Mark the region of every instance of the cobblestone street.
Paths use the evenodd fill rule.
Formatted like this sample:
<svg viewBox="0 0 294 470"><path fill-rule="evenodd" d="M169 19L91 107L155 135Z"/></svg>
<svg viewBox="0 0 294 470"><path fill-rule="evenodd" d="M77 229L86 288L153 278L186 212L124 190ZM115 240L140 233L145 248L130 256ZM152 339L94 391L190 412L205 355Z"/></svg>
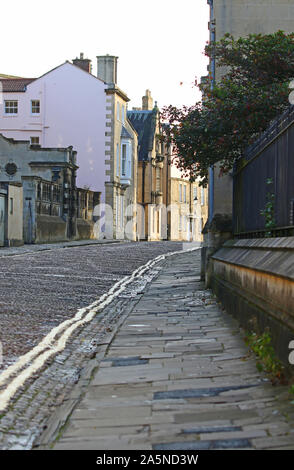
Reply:
<svg viewBox="0 0 294 470"><path fill-rule="evenodd" d="M32 348L54 327L63 321L72 317L78 309L89 305L110 288L113 284L131 273L141 265L161 254L170 251L181 249L182 244L178 243L133 243L99 244L84 246L72 243L28 246L17 248L6 248L0 250L0 281L1 285L0 316L1 323L0 338L3 349L3 367L13 363L21 355L27 352Z"/></svg>
<svg viewBox="0 0 294 470"><path fill-rule="evenodd" d="M49 360L18 389L8 407L0 414L0 448L5 449L35 449L152 450L269 449L294 449L294 409L287 386L273 386L266 374L257 371L255 359L245 345L242 332L235 321L221 309L211 292L205 290L200 278L200 249L164 257L133 277L111 302L93 316L92 320L75 331L61 351ZM134 248L134 257L127 251L134 268L161 253L180 249L176 244L154 244L149 252L147 244L125 245L124 249ZM117 245L114 250L118 258L121 246ZM121 265L119 276L125 274L125 266ZM114 247L108 246L101 249L110 252ZM98 296L93 294L88 303Z"/></svg>

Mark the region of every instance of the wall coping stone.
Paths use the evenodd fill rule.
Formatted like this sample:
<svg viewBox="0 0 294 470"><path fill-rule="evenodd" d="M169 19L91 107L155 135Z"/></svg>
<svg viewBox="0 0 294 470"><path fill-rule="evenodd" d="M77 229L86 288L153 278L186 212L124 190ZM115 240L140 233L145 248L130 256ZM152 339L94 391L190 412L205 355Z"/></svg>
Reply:
<svg viewBox="0 0 294 470"><path fill-rule="evenodd" d="M254 239L238 240L230 240L224 244L221 248L212 255L212 259L218 261L251 269L275 276L284 278L294 282L294 237Z"/></svg>

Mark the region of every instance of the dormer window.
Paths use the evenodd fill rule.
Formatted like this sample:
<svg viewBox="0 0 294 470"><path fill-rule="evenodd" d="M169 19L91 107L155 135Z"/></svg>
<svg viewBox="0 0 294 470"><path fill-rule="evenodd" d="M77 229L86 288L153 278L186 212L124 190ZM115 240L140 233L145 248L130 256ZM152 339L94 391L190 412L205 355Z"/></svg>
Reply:
<svg viewBox="0 0 294 470"><path fill-rule="evenodd" d="M38 100L32 100L31 103L31 113L34 114L40 114L40 101Z"/></svg>

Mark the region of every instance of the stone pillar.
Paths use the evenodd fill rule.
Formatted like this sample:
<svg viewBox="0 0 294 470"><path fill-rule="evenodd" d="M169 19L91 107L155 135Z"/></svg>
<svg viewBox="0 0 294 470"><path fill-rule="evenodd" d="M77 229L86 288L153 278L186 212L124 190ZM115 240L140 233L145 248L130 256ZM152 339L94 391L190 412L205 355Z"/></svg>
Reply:
<svg viewBox="0 0 294 470"><path fill-rule="evenodd" d="M215 214L211 222L208 221L204 228L203 232L204 236L204 243L201 252L201 277L205 284L206 288L211 288L212 264L210 258L226 241L232 238L232 219L231 214Z"/></svg>

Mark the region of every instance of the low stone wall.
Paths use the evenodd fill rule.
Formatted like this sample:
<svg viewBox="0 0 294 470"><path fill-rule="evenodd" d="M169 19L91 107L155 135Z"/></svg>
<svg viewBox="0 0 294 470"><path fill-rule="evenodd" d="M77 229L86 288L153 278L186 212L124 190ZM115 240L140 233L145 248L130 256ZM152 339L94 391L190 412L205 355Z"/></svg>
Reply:
<svg viewBox="0 0 294 470"><path fill-rule="evenodd" d="M270 330L277 355L289 369L293 373L288 360L290 351L289 346L290 341L294 340L294 237L277 238L238 240L231 240L225 243L211 258L211 288L221 301L228 312L235 316L240 322L241 326L248 330L263 332L267 326Z"/></svg>
<svg viewBox="0 0 294 470"><path fill-rule="evenodd" d="M35 243L43 243L52 242L67 241L67 224L61 217L45 215L37 215L36 220L36 234Z"/></svg>
<svg viewBox="0 0 294 470"><path fill-rule="evenodd" d="M78 239L90 239L94 238L94 232L93 230L94 226L94 222L82 219L81 218L77 218L77 233L75 238Z"/></svg>

